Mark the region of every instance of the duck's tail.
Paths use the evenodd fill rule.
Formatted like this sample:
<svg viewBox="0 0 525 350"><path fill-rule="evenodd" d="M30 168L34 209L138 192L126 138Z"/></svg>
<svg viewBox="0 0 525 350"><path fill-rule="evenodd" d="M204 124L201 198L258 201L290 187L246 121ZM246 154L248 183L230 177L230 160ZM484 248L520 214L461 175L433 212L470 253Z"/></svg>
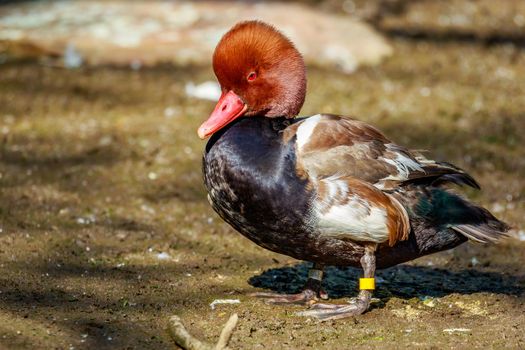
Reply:
<svg viewBox="0 0 525 350"><path fill-rule="evenodd" d="M391 248L385 245L378 250L377 257L377 268L385 268L430 254L453 248L469 240L484 243L494 243L507 236L509 226L496 218L487 210L471 203L460 196L444 188L409 185L398 191L391 193L406 209L409 217L411 231L407 240L397 242L395 247Z"/></svg>
<svg viewBox="0 0 525 350"><path fill-rule="evenodd" d="M428 223L440 228L438 231L445 229L450 229L458 233L472 241L482 243L494 243L503 238L508 236L507 232L510 228L507 224L499 220L495 217L486 209L471 203L462 197L443 188L432 188L423 190L418 187L416 199L411 207L413 215L423 219Z"/></svg>
<svg viewBox="0 0 525 350"><path fill-rule="evenodd" d="M477 208L483 210L487 213L486 222L475 224L463 224L450 226L450 228L468 238L469 240L480 243L495 243L503 238L508 237L507 231L511 228L507 224L497 219L489 212L483 208Z"/></svg>

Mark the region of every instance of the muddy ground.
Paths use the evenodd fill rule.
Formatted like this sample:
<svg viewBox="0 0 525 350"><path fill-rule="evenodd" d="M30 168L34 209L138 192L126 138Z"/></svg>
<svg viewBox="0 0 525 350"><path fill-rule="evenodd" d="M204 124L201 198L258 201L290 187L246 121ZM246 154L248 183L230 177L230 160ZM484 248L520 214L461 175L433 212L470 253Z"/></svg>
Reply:
<svg viewBox="0 0 525 350"><path fill-rule="evenodd" d="M208 205L201 179L201 154L205 143L196 137L196 128L208 115L214 103L185 97L184 84L214 79L209 67L184 68L169 66L137 70L108 67L96 67L67 70L36 62L8 62L0 65L0 325L0 349L102 349L109 348L160 349L175 347L165 330L168 316L178 314L195 336L214 341L230 314L237 312L241 319L231 342L232 349L458 348L525 348L525 218L525 82L525 50L519 44L392 37L395 54L378 67L360 69L352 75L310 66L308 96L302 115L326 112L353 115L376 125L397 142L418 149L428 149L430 157L449 161L469 170L480 182L484 191L466 191L468 196L514 226L513 237L495 247L470 244L379 272L378 300L369 312L359 317L322 324L293 315L301 306L271 306L246 295L257 290L297 291L305 278L306 266L298 261L260 249L221 221ZM330 296L340 302L355 294L359 270L330 268L325 285ZM214 299L240 299L240 304L208 306Z"/></svg>

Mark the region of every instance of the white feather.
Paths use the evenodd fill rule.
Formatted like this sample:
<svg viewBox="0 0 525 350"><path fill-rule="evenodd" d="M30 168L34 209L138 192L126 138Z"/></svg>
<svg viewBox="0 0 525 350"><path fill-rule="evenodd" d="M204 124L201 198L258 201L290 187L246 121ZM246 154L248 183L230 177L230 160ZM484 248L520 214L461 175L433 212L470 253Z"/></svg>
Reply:
<svg viewBox="0 0 525 350"><path fill-rule="evenodd" d="M348 186L346 182L338 179L334 177L330 177L322 180L328 187L328 195L326 198L325 202L327 203L331 203L335 196L336 197L343 197L347 195L348 191Z"/></svg>
<svg viewBox="0 0 525 350"><path fill-rule="evenodd" d="M398 174L396 175L389 175L388 177L381 179L381 181L388 180L393 180L402 181L408 179L409 175L411 171L419 171L424 172L424 171L420 164L412 159L397 151L394 144L386 144L387 149L395 154L395 159L381 158L381 159L386 162L396 167Z"/></svg>
<svg viewBox="0 0 525 350"><path fill-rule="evenodd" d="M303 121L298 128L296 134L297 140L296 138L297 149L300 150L308 143L313 132L318 123L321 119L323 115L315 115L308 118Z"/></svg>

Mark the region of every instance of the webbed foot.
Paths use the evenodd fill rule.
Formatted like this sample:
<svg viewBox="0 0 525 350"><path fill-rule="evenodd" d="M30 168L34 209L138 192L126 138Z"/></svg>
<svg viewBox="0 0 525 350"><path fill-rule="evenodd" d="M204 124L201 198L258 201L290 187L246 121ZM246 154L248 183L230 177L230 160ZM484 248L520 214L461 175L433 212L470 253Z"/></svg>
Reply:
<svg viewBox="0 0 525 350"><path fill-rule="evenodd" d="M304 290L300 293L294 294L285 294L273 293L259 292L250 294L250 296L253 296L266 299L266 303L277 304L294 304L311 305L315 303L321 299L325 300L329 298L327 294L322 288L318 291L313 290L308 288Z"/></svg>
<svg viewBox="0 0 525 350"><path fill-rule="evenodd" d="M359 297L348 304L325 304L319 303L312 305L310 309L295 314L299 316L318 318L318 320L323 321L345 318L360 315L367 311L370 303L370 297Z"/></svg>

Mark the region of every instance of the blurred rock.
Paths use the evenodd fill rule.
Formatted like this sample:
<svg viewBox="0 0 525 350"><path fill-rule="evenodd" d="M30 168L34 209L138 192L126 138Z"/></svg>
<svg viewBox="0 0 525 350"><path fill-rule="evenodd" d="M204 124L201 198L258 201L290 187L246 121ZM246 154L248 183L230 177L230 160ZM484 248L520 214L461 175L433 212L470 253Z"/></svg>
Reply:
<svg viewBox="0 0 525 350"><path fill-rule="evenodd" d="M394 0L386 0L389 6L376 6L375 18L381 18L378 25L385 30L402 34L417 34L432 37L451 37L461 39L473 39L503 41L513 41L522 42L525 38L525 0L507 0L503 1L485 0L470 1L464 0L418 1Z"/></svg>
<svg viewBox="0 0 525 350"><path fill-rule="evenodd" d="M76 50L73 44L68 44L65 49L64 52L63 58L64 62L64 66L67 68L79 68L82 64L83 63L83 59L79 52Z"/></svg>
<svg viewBox="0 0 525 350"><path fill-rule="evenodd" d="M201 99L216 101L220 98L221 94L221 89L218 83L213 81L207 81L196 86L193 82L188 82L185 86L185 91L188 96Z"/></svg>
<svg viewBox="0 0 525 350"><path fill-rule="evenodd" d="M0 50L12 52L17 44L39 48L27 52L38 54L66 52L67 45L72 45L83 61L89 64L119 64L132 65L138 61L142 65L150 65L162 62L171 62L184 65L188 64L209 65L213 49L220 38L232 25L241 20L260 19L273 24L291 37L310 64L336 66L347 72L353 71L361 64L375 64L393 51L390 45L368 25L355 19L317 11L313 8L291 3L250 3L221 1L183 2L139 1L110 1L94 1L58 2L38 2L4 6L0 8Z"/></svg>

